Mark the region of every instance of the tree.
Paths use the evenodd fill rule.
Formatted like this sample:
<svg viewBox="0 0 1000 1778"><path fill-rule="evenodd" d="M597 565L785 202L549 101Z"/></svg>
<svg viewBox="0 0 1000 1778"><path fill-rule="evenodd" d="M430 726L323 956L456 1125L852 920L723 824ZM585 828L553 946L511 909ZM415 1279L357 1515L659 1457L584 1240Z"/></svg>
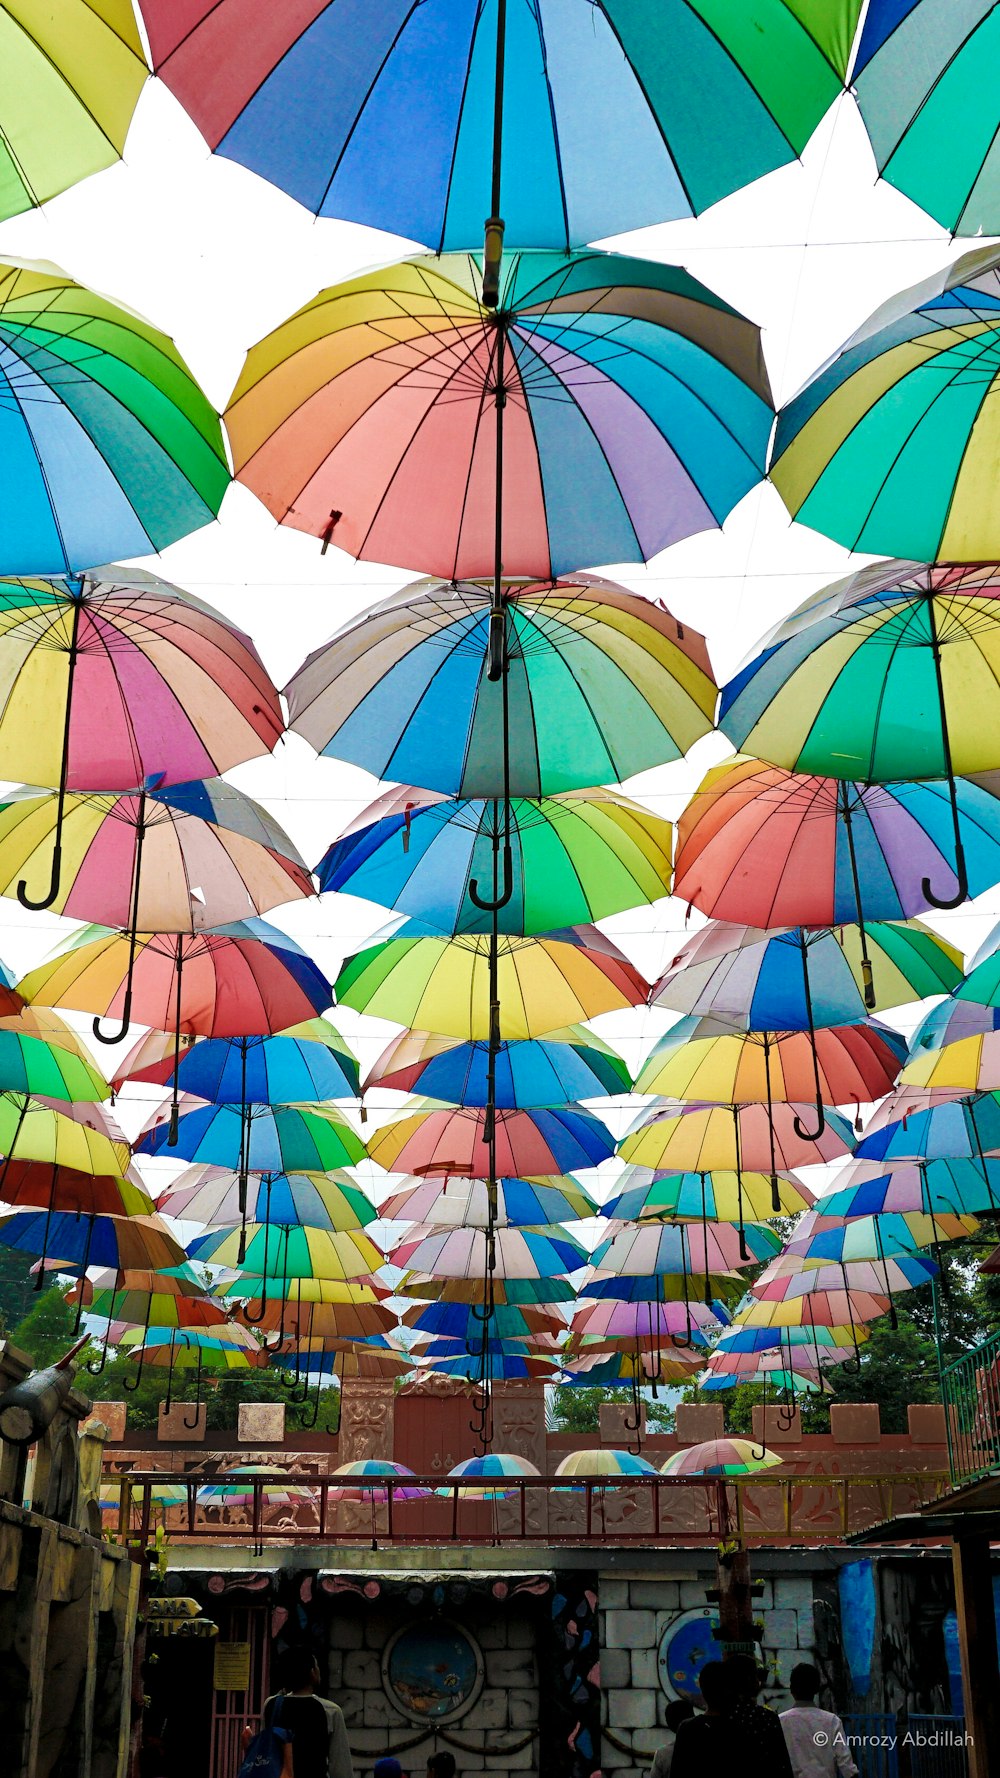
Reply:
<svg viewBox="0 0 1000 1778"><path fill-rule="evenodd" d="M30 1257L11 1248L0 1247L0 1335L11 1338L11 1331L28 1313L33 1304L37 1299L30 1270L32 1262Z"/></svg>
<svg viewBox="0 0 1000 1778"><path fill-rule="evenodd" d="M36 1367L40 1369L53 1364L70 1350L79 1336L75 1331L75 1310L67 1304L61 1291L55 1287L35 1297L33 1304L11 1332L11 1343L31 1357ZM75 1362L83 1363L87 1354L85 1350Z"/></svg>

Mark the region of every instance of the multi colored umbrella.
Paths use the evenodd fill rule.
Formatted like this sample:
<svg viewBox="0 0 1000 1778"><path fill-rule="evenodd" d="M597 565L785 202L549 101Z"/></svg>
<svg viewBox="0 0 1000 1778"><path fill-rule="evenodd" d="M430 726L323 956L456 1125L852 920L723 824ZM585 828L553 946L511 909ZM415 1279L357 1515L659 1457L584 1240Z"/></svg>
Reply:
<svg viewBox="0 0 1000 1778"><path fill-rule="evenodd" d="M588 250L570 254L515 250L503 264L495 309L481 302L482 268L473 254L414 258L327 289L251 350L225 416L237 475L279 520L340 545L358 558L418 566L448 579L498 573L497 546L507 575L553 577L591 561L648 559L675 541L719 524L762 476L773 413L757 328L682 270L640 259ZM496 408L497 426L482 423L487 408Z"/></svg>
<svg viewBox="0 0 1000 1778"><path fill-rule="evenodd" d="M335 1L277 17L261 0L243 7L200 0L180 16L168 0L142 0L154 68L189 111L213 148L266 177L317 214L345 218L426 242L440 251L480 238L486 213L505 215L511 236L558 248L698 212L755 178L794 159L843 87L859 0L814 7L764 0L749 31L741 15L715 11L698 0L664 19L653 0L602 0L592 6L486 4L455 12L441 0L404 8L370 0L362 16ZM704 117L713 118L712 142L704 140ZM337 103L331 106L329 81L335 68Z"/></svg>
<svg viewBox="0 0 1000 1778"><path fill-rule="evenodd" d="M6 73L0 113L0 219L6 219L44 203L78 181L113 164L121 156L134 109L149 71L132 8L125 0L111 0L97 7L85 0L58 0L41 11L6 3L0 10L0 57Z"/></svg>
<svg viewBox="0 0 1000 1778"><path fill-rule="evenodd" d="M164 1039L169 1052L162 1060L137 1069L125 1067L116 1078L116 1088L126 1079L139 1082L150 1081L216 1104L255 1102L299 1104L332 1099L356 1099L361 1093L358 1062L347 1042L328 1021L323 1020L324 1042L285 1034L208 1039L186 1047L173 1067L172 1039Z"/></svg>
<svg viewBox="0 0 1000 1778"><path fill-rule="evenodd" d="M628 1451L601 1448L569 1452L558 1464L555 1473L560 1476L573 1476L583 1478L614 1478L647 1475L655 1476L659 1473L653 1465L645 1459Z"/></svg>
<svg viewBox="0 0 1000 1778"><path fill-rule="evenodd" d="M573 1178L555 1177L547 1178L499 1177L494 1183L494 1196L487 1181L462 1177L431 1177L394 1192L380 1204L378 1215L387 1220L413 1220L422 1224L485 1228L492 1220L496 1227L563 1223L598 1215L597 1204Z"/></svg>
<svg viewBox="0 0 1000 1778"><path fill-rule="evenodd" d="M606 1125L592 1114L574 1109L495 1112L496 1169L490 1167L485 1113L480 1107L462 1109L419 1111L381 1128L369 1140L368 1155L388 1171L416 1174L462 1174L475 1179L561 1174L598 1165L614 1153L615 1143Z"/></svg>
<svg viewBox="0 0 1000 1778"><path fill-rule="evenodd" d="M868 1128L857 1146L855 1159L885 1163L903 1160L924 1160L977 1158L1000 1153L1000 1093L988 1092L961 1100L940 1102L925 1109L911 1110L904 1116L889 1116L875 1127Z"/></svg>
<svg viewBox="0 0 1000 1778"><path fill-rule="evenodd" d="M839 1217L845 1220L860 1216L920 1212L928 1214L979 1215L1000 1213L1000 1158L978 1160L941 1158L928 1161L900 1162L885 1168L874 1162L856 1162L839 1176L835 1186L815 1202L816 1212L826 1217Z"/></svg>
<svg viewBox="0 0 1000 1778"><path fill-rule="evenodd" d="M785 1248L787 1255L801 1257L805 1265L822 1265L832 1261L875 1260L884 1255L912 1254L926 1247L937 1249L942 1242L964 1239L977 1232L978 1224L971 1216L955 1216L949 1213L886 1213L873 1217L860 1217L845 1223L841 1219L821 1217L818 1209L805 1214Z"/></svg>
<svg viewBox="0 0 1000 1778"><path fill-rule="evenodd" d="M681 1172L658 1177L650 1182L647 1168L628 1168L616 1182L616 1193L602 1205L601 1215L628 1221L738 1222L744 1218L763 1221L774 1215L794 1215L813 1204L813 1192L790 1174L776 1174L779 1209L774 1209L774 1183L769 1172L718 1170L701 1173Z"/></svg>
<svg viewBox="0 0 1000 1778"><path fill-rule="evenodd" d="M147 1192L132 1179L114 1174L94 1173L55 1164L13 1161L3 1166L0 1199L10 1207L48 1209L80 1216L103 1215L119 1216L152 1215L155 1207Z"/></svg>
<svg viewBox="0 0 1000 1778"><path fill-rule="evenodd" d="M129 938L90 926L75 934L63 950L25 977L19 988L32 1004L132 1016L153 1027L173 1033L177 1042L183 1032L218 1037L281 1031L330 1005L334 991L313 962L289 936L261 920L244 920L218 931L194 934L140 933L136 939L129 1006L124 1005L131 949Z"/></svg>
<svg viewBox="0 0 1000 1778"><path fill-rule="evenodd" d="M9 1029L0 1029L0 1091L12 1091L47 1099L101 1102L109 1096L108 1083L91 1062L61 1043L47 1041Z"/></svg>
<svg viewBox="0 0 1000 1778"><path fill-rule="evenodd" d="M489 1282L479 1275L466 1275L446 1278L415 1270L408 1270L399 1285L399 1294L415 1301L443 1305L460 1304L465 1308L482 1305L487 1298L499 1309L504 1306L530 1307L574 1302L576 1293L565 1279L554 1275L545 1278L503 1277L494 1276ZM482 1316L477 1318L481 1328Z"/></svg>
<svg viewBox="0 0 1000 1778"><path fill-rule="evenodd" d="M996 247L979 248L885 304L779 414L770 475L793 517L854 550L929 562L989 562L996 554L1000 500L993 472L995 449L992 420L996 349L1000 328L1000 288Z"/></svg>
<svg viewBox="0 0 1000 1778"><path fill-rule="evenodd" d="M204 1264L239 1267L251 1277L281 1279L284 1285L293 1280L345 1281L366 1276L380 1267L385 1256L363 1232L356 1229L340 1233L303 1226L271 1228L267 1225L250 1224L246 1232L245 1252L240 1255L240 1230L234 1229L211 1230L196 1238L188 1247L189 1255ZM260 1287L255 1284L255 1294L260 1295Z"/></svg>
<svg viewBox="0 0 1000 1778"><path fill-rule="evenodd" d="M5 466L5 506L0 531L0 568L7 575L75 574L98 563L155 553L216 517L230 478L218 416L191 376L172 342L139 316L78 285L57 268L43 263L9 260L0 266L0 337L6 385L18 394L2 406L0 448ZM45 135L33 111L32 130ZM17 64L4 63L12 78Z"/></svg>
<svg viewBox="0 0 1000 1778"><path fill-rule="evenodd" d="M751 1440L732 1438L706 1441L675 1452L660 1466L663 1475L742 1475L756 1473L781 1465L783 1459L779 1454L766 1449L759 1451Z"/></svg>
<svg viewBox="0 0 1000 1778"><path fill-rule="evenodd" d="M1000 193L995 148L1000 116L993 98L998 60L996 20L991 0L974 0L971 6L930 5L918 0L871 0L852 72L853 87L883 178L910 197L954 235L996 234L1000 225Z"/></svg>
<svg viewBox="0 0 1000 1778"><path fill-rule="evenodd" d="M535 1280L548 1277L558 1278L579 1269L587 1262L587 1252L565 1231L558 1228L509 1228L495 1230L495 1261L491 1269L497 1279ZM487 1241L485 1231L469 1229L413 1233L390 1253L392 1264L431 1272L442 1278L472 1278L482 1281L487 1271Z"/></svg>
<svg viewBox="0 0 1000 1778"><path fill-rule="evenodd" d="M100 1265L118 1268L139 1267L155 1269L184 1264L185 1252L156 1216L83 1216L62 1212L27 1211L0 1218L0 1245L46 1258L48 1264L76 1266Z"/></svg>
<svg viewBox="0 0 1000 1778"><path fill-rule="evenodd" d="M532 1380L552 1384L558 1382L558 1367L554 1358L545 1355L495 1352L488 1349L482 1352L467 1353L451 1357L441 1357L415 1367L419 1371L431 1372L463 1379L476 1385L478 1391L489 1387L496 1381L525 1381Z"/></svg>
<svg viewBox="0 0 1000 1778"><path fill-rule="evenodd" d="M496 1501L509 1498L518 1491L515 1484L519 1480L540 1475L538 1469L524 1457L512 1453L488 1452L482 1455L466 1459L453 1466L448 1472L448 1479L463 1482L460 1498L482 1501ZM450 1495L453 1491L445 1486L437 1490L441 1494Z"/></svg>
<svg viewBox="0 0 1000 1778"><path fill-rule="evenodd" d="M336 981L336 1001L370 1015L472 1041L490 1038L490 940L477 937L446 939L402 936L372 946L348 958ZM500 1038L520 1040L543 1035L599 1014L640 1004L647 993L643 979L612 942L594 927L584 927L539 938L501 936L497 949L497 982L500 1007Z"/></svg>
<svg viewBox="0 0 1000 1778"><path fill-rule="evenodd" d="M384 1504L390 1497L390 1491L386 1484L387 1480L399 1481L401 1485L391 1487L392 1503L428 1498L433 1491L424 1486L408 1486L405 1478L412 1478L414 1472L402 1464L382 1459L361 1459L338 1465L332 1472L333 1477L346 1478L328 1491L328 1498L332 1501L355 1499L371 1499L372 1503Z"/></svg>
<svg viewBox="0 0 1000 1778"><path fill-rule="evenodd" d="M719 1329L719 1320L713 1309L699 1302L630 1302L607 1300L580 1304L574 1313L569 1329L573 1340L609 1342L614 1340L639 1341L645 1346L654 1342L670 1342L673 1338L678 1346L691 1345L694 1329Z"/></svg>
<svg viewBox="0 0 1000 1778"><path fill-rule="evenodd" d="M962 954L916 920L903 924L880 922L769 932L756 927L714 921L686 940L650 993L650 1003L695 1016L715 1016L738 1028L759 1031L804 1030L859 1022L870 1011L952 991L961 981Z"/></svg>
<svg viewBox="0 0 1000 1778"><path fill-rule="evenodd" d="M0 1093L0 1152L5 1158L0 1164L0 1199L4 1193L5 1171L18 1163L43 1163L87 1173L105 1174L124 1179L132 1153L127 1142L112 1139L105 1133L72 1114L84 1108L65 1101L59 1111L23 1092L6 1090Z"/></svg>
<svg viewBox="0 0 1000 1778"><path fill-rule="evenodd" d="M662 1271L687 1276L723 1272L770 1259L781 1250L781 1238L770 1229L758 1224L744 1224L738 1230L727 1224L681 1225L647 1225L637 1228L626 1225L598 1244L590 1257L594 1270L619 1276L653 1276Z"/></svg>
<svg viewBox="0 0 1000 1778"><path fill-rule="evenodd" d="M245 1211L246 1220L284 1227L298 1224L340 1232L366 1226L381 1214L349 1175L332 1170L321 1172L251 1173L245 1183L238 1172L200 1164L186 1169L158 1199L157 1209L175 1219L197 1222L214 1227L238 1225ZM240 1205L241 1183L246 1185L246 1205Z"/></svg>
<svg viewBox="0 0 1000 1778"><path fill-rule="evenodd" d="M765 1103L806 1099L815 1092L817 1103L836 1105L870 1102L883 1097L892 1087L906 1058L907 1046L900 1034L875 1021L808 1031L712 1032L712 1019L684 1019L655 1044L635 1082L636 1093L704 1103Z"/></svg>
<svg viewBox="0 0 1000 1778"><path fill-rule="evenodd" d="M781 1172L808 1165L835 1160L855 1147L850 1123L836 1111L826 1111L823 1131L809 1136L805 1120L812 1118L812 1106L777 1102L768 1110L760 1104L695 1106L680 1110L671 1107L641 1114L617 1146L621 1159L656 1173L710 1173L718 1169L741 1172L743 1167L770 1175L771 1163Z"/></svg>
<svg viewBox="0 0 1000 1778"><path fill-rule="evenodd" d="M1000 1032L990 1031L961 1039L932 1050L923 1050L910 1059L900 1075L899 1084L902 1089L923 1088L936 1097L959 1097L980 1091L1000 1088Z"/></svg>
<svg viewBox="0 0 1000 1778"><path fill-rule="evenodd" d="M657 604L597 577L581 575L551 583L501 581L505 634L509 787L514 796L535 797L625 778L681 756L711 727L717 694L704 639ZM501 700L489 675L492 595L488 584L416 581L356 618L307 659L285 689L292 727L322 753L361 765L377 776L471 798L495 794L504 727Z"/></svg>
<svg viewBox="0 0 1000 1778"><path fill-rule="evenodd" d="M499 931L528 935L596 920L669 895L671 880L672 829L670 823L614 791L595 789L532 800L428 799L428 792L406 786L384 793L334 842L316 867L321 892L342 891L407 913L441 932L489 933L493 915L473 893L491 882L493 852L499 838L511 853L505 882L511 891L499 911Z"/></svg>
<svg viewBox="0 0 1000 1778"><path fill-rule="evenodd" d="M255 1489L252 1477L274 1476L274 1466L258 1464L235 1465L229 1474L245 1479L237 1482L209 1483L199 1488L197 1497L199 1505L251 1505L258 1490L263 1506L285 1505L297 1502L316 1501L316 1489L310 1486L283 1482L258 1481Z"/></svg>
<svg viewBox="0 0 1000 1778"><path fill-rule="evenodd" d="M81 920L95 919L130 931L194 932L231 923L314 893L311 875L289 838L260 805L221 779L162 788L157 779L127 794L93 792L40 796L24 789L0 804L0 890L30 908L52 907L56 912Z"/></svg>
<svg viewBox="0 0 1000 1778"><path fill-rule="evenodd" d="M483 1336L483 1319L473 1305L455 1302L440 1302L428 1304L413 1304L402 1316L403 1325L424 1335L456 1340L470 1346ZM497 1302L493 1307L490 1324L493 1336L509 1341L529 1340L539 1334L558 1334L566 1332L566 1323L562 1316L546 1311ZM498 1279L496 1288L499 1295L502 1283Z"/></svg>
<svg viewBox="0 0 1000 1778"><path fill-rule="evenodd" d="M496 1107L506 1109L564 1105L579 1100L631 1093L633 1082L623 1059L605 1042L583 1026L574 1026L547 1038L501 1043L494 1059L493 1097ZM461 1105L485 1105L488 1097L489 1044L483 1041L457 1043L453 1038L420 1031L404 1031L380 1056L365 1081L365 1092L375 1086Z"/></svg>
<svg viewBox="0 0 1000 1778"><path fill-rule="evenodd" d="M777 925L831 925L846 921L895 920L930 906L955 906L966 894L977 895L1000 880L1000 802L992 790L969 781L936 780L872 785L793 773L750 759L738 758L710 770L679 820L674 893L708 914L765 928ZM960 878L956 854L965 866Z"/></svg>
<svg viewBox="0 0 1000 1778"><path fill-rule="evenodd" d="M169 1149L174 1158L256 1173L323 1172L355 1164L366 1156L365 1146L336 1108L316 1105L305 1111L295 1106L245 1105L210 1105L183 1112L176 1127L176 1140L171 1141L171 1124L159 1121L163 1112L153 1113L153 1127L147 1125L136 1144L136 1153L158 1155Z"/></svg>

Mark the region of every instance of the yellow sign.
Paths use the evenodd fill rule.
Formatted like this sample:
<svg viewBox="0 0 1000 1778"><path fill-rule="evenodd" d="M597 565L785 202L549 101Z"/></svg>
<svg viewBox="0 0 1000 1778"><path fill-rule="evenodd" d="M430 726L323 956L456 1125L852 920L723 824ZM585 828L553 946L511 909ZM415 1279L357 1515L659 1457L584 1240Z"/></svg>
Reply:
<svg viewBox="0 0 1000 1778"><path fill-rule="evenodd" d="M215 1646L214 1655L213 1684L215 1690L229 1692L246 1692L250 1687L250 1644L246 1642L228 1642L218 1641Z"/></svg>
<svg viewBox="0 0 1000 1778"><path fill-rule="evenodd" d="M146 1610L149 1619L168 1617L197 1617L203 1608L197 1600L186 1597L171 1597L167 1596L148 1599Z"/></svg>

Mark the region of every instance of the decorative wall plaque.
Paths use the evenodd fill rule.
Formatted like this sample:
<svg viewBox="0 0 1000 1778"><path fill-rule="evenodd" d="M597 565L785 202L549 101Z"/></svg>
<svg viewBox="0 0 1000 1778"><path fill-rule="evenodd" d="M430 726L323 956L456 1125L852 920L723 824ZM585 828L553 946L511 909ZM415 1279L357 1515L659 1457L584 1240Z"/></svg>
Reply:
<svg viewBox="0 0 1000 1778"><path fill-rule="evenodd" d="M442 1725L459 1720L475 1703L482 1689L485 1676L484 1658L474 1638L463 1626L452 1620L437 1617L407 1624L391 1637L382 1655L382 1683L388 1699L401 1714L412 1722Z"/></svg>

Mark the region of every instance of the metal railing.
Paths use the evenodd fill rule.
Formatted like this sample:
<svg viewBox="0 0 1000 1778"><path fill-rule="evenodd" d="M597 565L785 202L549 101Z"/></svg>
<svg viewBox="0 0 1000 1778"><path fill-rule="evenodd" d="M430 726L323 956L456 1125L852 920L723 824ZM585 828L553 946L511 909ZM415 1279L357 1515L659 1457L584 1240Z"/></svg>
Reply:
<svg viewBox="0 0 1000 1778"><path fill-rule="evenodd" d="M1000 1467L1000 1334L1000 1329L985 1341L946 1367L941 1374L952 1480L955 1485L975 1480Z"/></svg>
<svg viewBox="0 0 1000 1778"><path fill-rule="evenodd" d="M496 1544L515 1541L553 1546L700 1546L733 1537L742 1542L788 1545L842 1542L846 1536L938 1498L949 1484L946 1475L934 1473L888 1476L778 1477L759 1475L740 1477L657 1476L504 1478L501 1499L483 1499L483 1482L423 1477L379 1478L370 1490L340 1476L314 1476L286 1469L244 1475L237 1470L208 1473L149 1471L104 1475L105 1531L116 1537L147 1534L162 1521L174 1542L277 1544ZM165 1483L182 1498L166 1504L156 1496Z"/></svg>
<svg viewBox="0 0 1000 1778"><path fill-rule="evenodd" d="M899 1728L897 1716L890 1714L846 1713L842 1718L850 1755L858 1769L859 1778L899 1778Z"/></svg>
<svg viewBox="0 0 1000 1778"><path fill-rule="evenodd" d="M910 1713L907 1723L906 1743L909 1754L911 1778L967 1778L968 1768L965 1735L965 1717L955 1715L920 1715Z"/></svg>

